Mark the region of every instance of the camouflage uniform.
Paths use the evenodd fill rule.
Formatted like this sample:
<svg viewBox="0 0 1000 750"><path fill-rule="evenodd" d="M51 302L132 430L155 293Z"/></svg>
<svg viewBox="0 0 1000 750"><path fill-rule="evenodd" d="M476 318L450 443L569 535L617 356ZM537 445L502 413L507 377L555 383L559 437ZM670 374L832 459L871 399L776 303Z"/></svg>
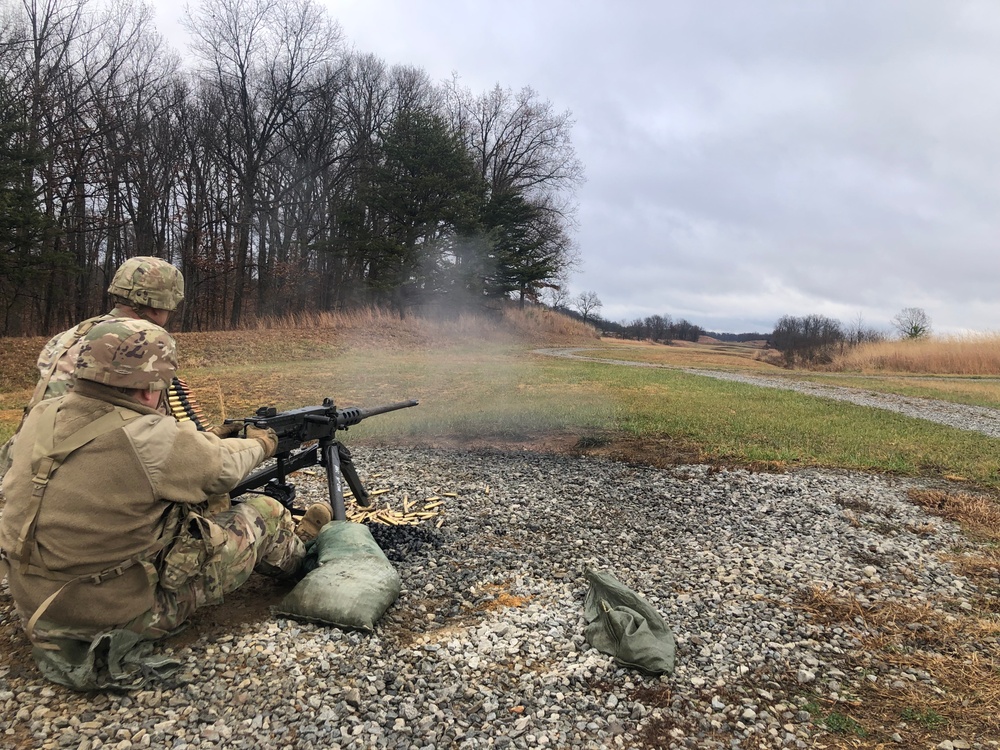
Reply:
<svg viewBox="0 0 1000 750"><path fill-rule="evenodd" d="M7 567L11 594L29 636L39 649L61 649L60 637L86 642L110 631L129 630L153 640L178 629L197 607L221 602L224 594L240 586L254 569L271 574L293 574L298 568L305 553L288 511L271 498L257 497L211 518L202 515L209 496L227 492L272 453L277 440L263 430L247 439L221 438L165 416L127 396L119 389L130 388L154 392L166 387L176 368L173 340L165 331L145 321L124 318L100 322L85 335L76 371L77 385L65 396L44 401L30 412L17 441L33 448L14 452L14 465L2 484L7 503L0 521L0 569Z"/></svg>
<svg viewBox="0 0 1000 750"><path fill-rule="evenodd" d="M210 518L226 535L218 551L201 565L199 575L179 585L175 591L169 591L162 586L156 588L153 607L123 626L131 630L151 639L163 638L178 630L198 607L222 603L224 595L238 589L254 571L277 577L289 576L297 572L304 556L304 544L295 534L295 525L289 512L280 503L266 496L256 496Z"/></svg>
<svg viewBox="0 0 1000 750"><path fill-rule="evenodd" d="M111 319L129 316L116 306L111 312L86 320L74 327L52 337L43 348L36 365L40 375L39 379L28 406L28 410L44 399L65 395L71 387L76 363L80 350L82 337L96 324Z"/></svg>

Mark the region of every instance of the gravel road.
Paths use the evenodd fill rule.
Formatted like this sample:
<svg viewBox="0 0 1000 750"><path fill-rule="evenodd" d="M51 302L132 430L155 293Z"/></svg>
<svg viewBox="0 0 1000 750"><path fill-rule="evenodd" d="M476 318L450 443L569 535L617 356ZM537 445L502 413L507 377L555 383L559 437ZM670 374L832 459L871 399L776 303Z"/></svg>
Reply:
<svg viewBox="0 0 1000 750"><path fill-rule="evenodd" d="M274 618L267 611L288 590L258 577L162 648L185 662L181 683L127 695L79 695L40 680L15 617L6 584L0 590L0 746L19 748L172 748L700 748L813 748L831 740L812 708L844 706L867 683L901 694L937 686L932 674L887 663L865 650L866 625L862 620L822 621L805 605L810 596L853 597L861 607L892 601L931 606L941 624L973 611L982 592L943 561L940 554L965 543L958 530L906 500L916 481L854 473L810 470L771 475L690 465L665 469L633 467L595 458L572 458L521 452L353 448L356 463L381 503L398 507L404 497L445 496L447 510L442 527L378 528L375 535L401 574L404 591L371 636ZM612 572L657 607L677 635L676 673L653 678L617 666L611 658L588 647L583 635L584 571L588 566ZM934 742L946 749L999 747L1000 737L984 732L953 737L943 728ZM914 728L902 723L879 730L888 747L935 747L909 744ZM305 501L324 491L318 477L300 477L299 489ZM984 658L997 658L996 640L978 645Z"/></svg>

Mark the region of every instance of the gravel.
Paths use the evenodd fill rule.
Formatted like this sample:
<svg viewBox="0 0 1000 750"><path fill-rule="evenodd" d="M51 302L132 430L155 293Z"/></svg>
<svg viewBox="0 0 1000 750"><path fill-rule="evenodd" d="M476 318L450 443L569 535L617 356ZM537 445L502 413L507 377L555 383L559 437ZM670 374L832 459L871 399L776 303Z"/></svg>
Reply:
<svg viewBox="0 0 1000 750"><path fill-rule="evenodd" d="M907 501L906 492L919 481L846 472L810 470L771 474L697 466L651 469L591 458L572 458L520 452L354 448L355 462L382 504L441 495L447 506L441 527L374 527L373 533L402 576L403 593L370 636L259 614L163 644L186 665L181 683L129 694L80 695L42 681L30 660L28 645L16 621L6 583L0 589L0 635L6 651L0 671L0 746L28 748L298 748L808 748L820 745L825 728L814 719L811 700L833 707L869 681L900 691L915 683L936 684L928 672L893 666L863 651L861 622L820 622L802 604L811 591L856 599L862 606L886 601L928 604L945 619L973 608L977 587L942 561L941 554L965 543L958 529ZM678 649L675 674L654 678L620 666L589 646L582 633L586 567L610 571L653 604L675 631ZM325 492L322 477L298 477L300 496L307 502ZM283 592L266 581L254 583L255 595L276 604ZM999 742L953 736L951 747L998 747ZM239 591L219 611L242 600Z"/></svg>

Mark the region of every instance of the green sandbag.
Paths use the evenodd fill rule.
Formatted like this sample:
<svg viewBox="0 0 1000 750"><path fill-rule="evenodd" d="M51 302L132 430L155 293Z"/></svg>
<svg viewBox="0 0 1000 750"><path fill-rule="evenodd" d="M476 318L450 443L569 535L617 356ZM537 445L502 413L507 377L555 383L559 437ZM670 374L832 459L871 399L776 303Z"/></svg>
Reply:
<svg viewBox="0 0 1000 750"><path fill-rule="evenodd" d="M306 575L275 609L274 613L300 620L371 632L375 624L398 597L401 583L400 576L375 541L367 527L359 523L333 520L322 528L317 538L314 552L318 566Z"/></svg>
<svg viewBox="0 0 1000 750"><path fill-rule="evenodd" d="M594 648L615 658L618 663L654 675L674 672L675 640L671 630L662 617L645 599L622 584L612 573L592 570L588 568L584 573L590 585L584 604L586 625L585 637Z"/></svg>

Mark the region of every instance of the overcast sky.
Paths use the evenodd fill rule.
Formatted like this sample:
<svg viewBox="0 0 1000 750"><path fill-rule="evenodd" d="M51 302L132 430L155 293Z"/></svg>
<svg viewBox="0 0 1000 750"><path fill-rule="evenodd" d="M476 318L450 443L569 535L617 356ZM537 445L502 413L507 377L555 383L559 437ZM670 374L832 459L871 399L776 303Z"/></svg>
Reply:
<svg viewBox="0 0 1000 750"><path fill-rule="evenodd" d="M436 81L455 75L476 94L498 85L515 89L527 86L574 117L573 141L588 178L577 194L579 227L574 231L582 263L570 279L571 292L595 291L603 303L600 315L616 322L663 313L717 331L769 331L780 316L818 314L889 330L891 318L904 307L923 307L938 333L1000 329L1000 291L997 287L1000 237L1000 2L748 0L325 0L350 46L394 62L421 67ZM171 0L154 0L162 29L183 54Z"/></svg>

